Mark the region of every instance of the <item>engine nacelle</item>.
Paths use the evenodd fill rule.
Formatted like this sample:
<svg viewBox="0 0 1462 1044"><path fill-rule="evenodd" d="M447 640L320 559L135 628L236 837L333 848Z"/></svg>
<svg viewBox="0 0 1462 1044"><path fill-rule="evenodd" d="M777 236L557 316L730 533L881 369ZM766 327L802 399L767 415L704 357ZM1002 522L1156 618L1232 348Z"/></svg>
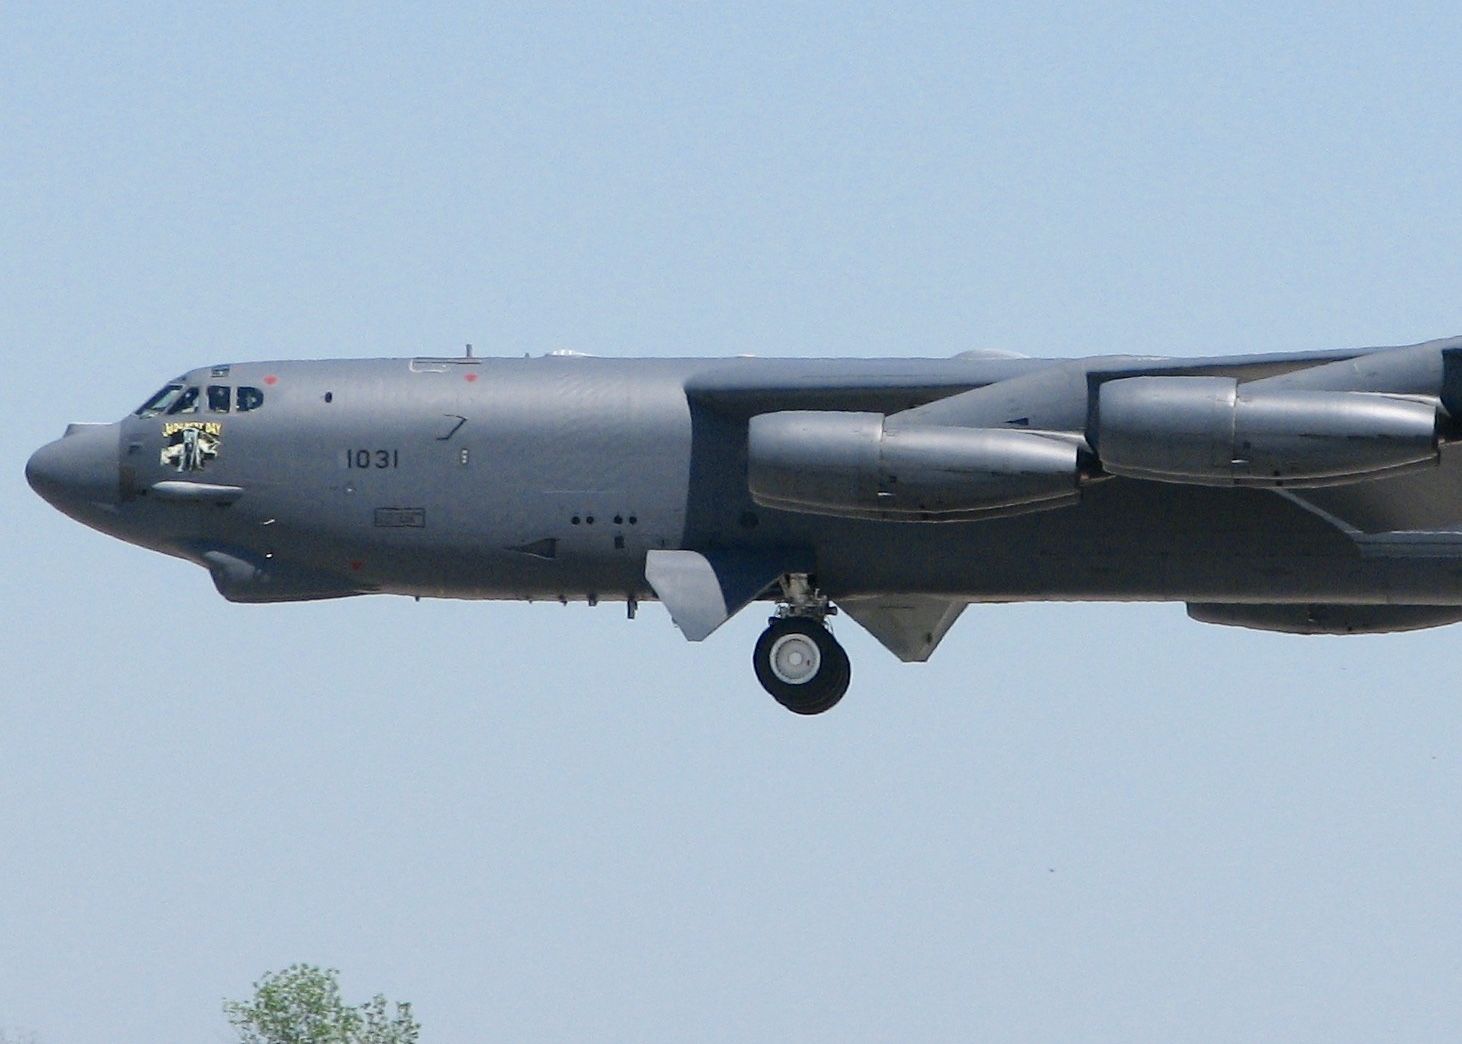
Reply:
<svg viewBox="0 0 1462 1044"><path fill-rule="evenodd" d="M1056 507L1079 498L1081 448L1075 440L1016 430L925 425L888 426L884 415L876 413L789 411L754 416L749 425L749 486L754 501L764 506L818 514L946 522L984 513Z"/></svg>
<svg viewBox="0 0 1462 1044"><path fill-rule="evenodd" d="M1376 393L1271 387L1250 389L1224 377L1149 376L1111 380L1099 386L1094 443L1104 469L1114 475L1207 485L1318 486L1357 480L1395 469L1438 461L1438 410L1436 402Z"/></svg>

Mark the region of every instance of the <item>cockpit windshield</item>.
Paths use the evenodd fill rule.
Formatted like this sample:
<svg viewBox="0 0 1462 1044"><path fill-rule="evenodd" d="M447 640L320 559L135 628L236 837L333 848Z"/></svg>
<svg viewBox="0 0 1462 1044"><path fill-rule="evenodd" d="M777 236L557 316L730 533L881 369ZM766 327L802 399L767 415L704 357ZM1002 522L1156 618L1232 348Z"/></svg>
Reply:
<svg viewBox="0 0 1462 1044"><path fill-rule="evenodd" d="M198 406L199 389L195 386L190 386L166 410L167 414L171 415L197 412Z"/></svg>
<svg viewBox="0 0 1462 1044"><path fill-rule="evenodd" d="M169 411L183 395L185 388L183 384L168 384L149 399L134 412L136 416L144 418L152 417Z"/></svg>
<svg viewBox="0 0 1462 1044"><path fill-rule="evenodd" d="M200 408L200 387L171 382L159 391L135 411L135 415L145 419L163 414L170 415L198 413ZM258 388L248 386L210 385L206 389L207 410L211 413L226 413L230 411L231 395L233 407L239 413L249 412L263 405L264 393Z"/></svg>

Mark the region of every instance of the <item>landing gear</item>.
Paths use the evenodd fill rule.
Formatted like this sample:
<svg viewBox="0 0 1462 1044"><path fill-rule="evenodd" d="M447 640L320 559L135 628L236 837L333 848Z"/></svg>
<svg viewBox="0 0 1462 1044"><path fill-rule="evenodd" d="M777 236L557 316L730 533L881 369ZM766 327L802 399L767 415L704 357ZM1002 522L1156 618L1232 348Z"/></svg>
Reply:
<svg viewBox="0 0 1462 1044"><path fill-rule="evenodd" d="M788 576L782 582L785 602L757 642L753 656L753 665L759 682L783 706L792 712L804 715L820 714L830 709L844 696L851 678L851 666L847 655L828 629L824 620L833 611L826 599L810 586L805 576Z"/></svg>

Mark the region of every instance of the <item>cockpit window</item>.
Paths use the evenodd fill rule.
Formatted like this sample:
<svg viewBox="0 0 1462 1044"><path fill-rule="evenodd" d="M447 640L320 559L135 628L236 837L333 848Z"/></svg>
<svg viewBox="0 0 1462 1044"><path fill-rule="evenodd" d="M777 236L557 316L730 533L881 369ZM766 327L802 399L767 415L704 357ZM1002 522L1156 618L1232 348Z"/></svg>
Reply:
<svg viewBox="0 0 1462 1044"><path fill-rule="evenodd" d="M184 391L184 386L180 384L169 384L159 391L134 412L136 416L146 418L155 416L168 410Z"/></svg>
<svg viewBox="0 0 1462 1044"><path fill-rule="evenodd" d="M189 386L167 410L168 415L173 415L197 412L198 404L199 390L198 386Z"/></svg>
<svg viewBox="0 0 1462 1044"><path fill-rule="evenodd" d="M265 397L263 391L256 387L242 386L235 389L228 385L208 385L205 390L199 387L173 383L165 386L134 412L140 418L149 418L163 414L174 415L200 412L200 395L205 399L208 413L228 413L232 402L233 409L241 413L256 409L263 405Z"/></svg>

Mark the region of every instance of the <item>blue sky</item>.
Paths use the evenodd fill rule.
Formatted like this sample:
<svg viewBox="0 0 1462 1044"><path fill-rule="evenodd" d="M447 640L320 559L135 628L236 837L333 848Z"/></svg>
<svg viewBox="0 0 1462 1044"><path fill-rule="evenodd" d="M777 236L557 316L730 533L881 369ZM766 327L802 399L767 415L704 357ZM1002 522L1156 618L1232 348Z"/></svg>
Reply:
<svg viewBox="0 0 1462 1044"><path fill-rule="evenodd" d="M1057 356L1121 352L1183 355L1405 343L1462 332L1462 97L1453 72L1462 17L1453 5L966 6L684 5L362 8L353 5L10 5L0 12L0 433L3 439L0 608L0 1029L34 1031L41 1042L228 1041L219 1005L268 969L303 960L340 967L348 995L412 999L430 1039L1433 1040L1462 1035L1461 711L1451 687L1458 630L1347 640L1289 638L1198 626L1176 605L976 606L926 666L903 666L845 621L854 689L832 715L804 722L784 713L754 685L748 653L762 622L748 612L702 646L685 644L658 606L644 611L366 599L309 606L232 607L196 568L103 538L54 513L24 486L23 459L70 421L118 418L174 373L211 361L436 353L533 354L564 347L606 355L947 355L978 346Z"/></svg>

